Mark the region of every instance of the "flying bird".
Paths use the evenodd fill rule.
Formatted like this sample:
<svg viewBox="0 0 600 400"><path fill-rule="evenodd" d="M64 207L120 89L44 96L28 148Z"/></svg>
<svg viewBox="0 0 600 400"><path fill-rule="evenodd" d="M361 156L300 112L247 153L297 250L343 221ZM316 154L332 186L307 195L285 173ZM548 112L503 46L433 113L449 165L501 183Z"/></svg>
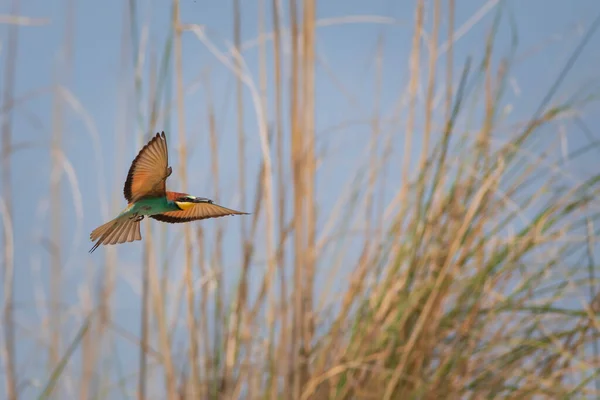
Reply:
<svg viewBox="0 0 600 400"><path fill-rule="evenodd" d="M147 216L156 220L169 223L179 223L231 215L249 215L247 213L227 208L216 204L208 198L196 197L185 193L166 191L166 180L172 174L172 169L168 164L168 149L164 132L155 135L140 151L131 164L124 187L124 197L128 201L128 205L117 217L93 230L90 236L91 241L96 242L89 252L91 253L101 245L110 245L141 240L140 222Z"/></svg>

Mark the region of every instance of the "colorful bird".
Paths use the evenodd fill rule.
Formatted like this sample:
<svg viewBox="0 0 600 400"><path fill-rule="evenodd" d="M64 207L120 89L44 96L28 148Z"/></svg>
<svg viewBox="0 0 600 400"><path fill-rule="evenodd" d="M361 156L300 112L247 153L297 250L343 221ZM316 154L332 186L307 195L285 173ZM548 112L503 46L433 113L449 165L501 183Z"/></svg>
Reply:
<svg viewBox="0 0 600 400"><path fill-rule="evenodd" d="M96 228L90 235L90 239L96 242L89 252L91 253L101 245L110 245L141 240L140 223L146 216L166 223L179 223L231 215L248 215L248 213L232 210L213 203L211 199L192 196L184 193L166 191L166 180L172 174L172 169L168 164L168 151L164 131L151 139L141 150L131 164L124 187L124 196L129 205L114 219Z"/></svg>

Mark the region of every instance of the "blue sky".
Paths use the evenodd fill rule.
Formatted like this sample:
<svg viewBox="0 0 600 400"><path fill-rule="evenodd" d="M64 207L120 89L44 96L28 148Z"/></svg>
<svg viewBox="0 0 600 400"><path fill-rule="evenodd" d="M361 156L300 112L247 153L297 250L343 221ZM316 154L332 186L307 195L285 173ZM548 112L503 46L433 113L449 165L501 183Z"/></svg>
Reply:
<svg viewBox="0 0 600 400"><path fill-rule="evenodd" d="M63 198L61 246L65 271L64 302L75 310L81 301L79 290L103 273L104 247L89 255L89 232L123 208L122 188L128 167L141 145L134 93L133 61L127 3L122 1L62 1L22 0L19 15L49 19L49 24L20 28L14 97L35 93L12 111L13 144L28 145L12 157L12 171L14 216L17 320L24 338L18 351L23 362L31 362L31 332L41 322L33 303L37 286L47 281L50 265L44 239L50 239L49 180L53 103L51 88L59 79L68 90L69 101L64 102L63 148L81 193L82 219L77 218L67 175L62 176ZM366 123L374 112L375 78L374 54L379 35L383 37L381 113L389 119L407 83L414 14L413 2L341 0L318 3L317 16L322 22L345 16L363 16L361 22L320 26L317 32L316 125L319 153L327 157L318 174L319 227L356 171L371 131ZM209 89L215 104L220 153L219 203L234 208L250 209L261 154L256 120L247 87L244 94L248 192L246 205L240 205L238 183L235 100L235 78L190 31L183 38L186 134L191 157L188 163L188 193L214 198L208 135L207 94ZM505 2L518 33L517 63L511 72L511 84L505 102L512 108L508 121L522 120L532 114L600 9L600 2L593 0L516 0ZM480 57L499 1L456 0L456 28L475 21L455 45L455 80L467 56ZM118 246L117 322L134 332L138 332L140 262L143 243L135 243ZM231 1L181 0L181 22L206 26L214 43L223 52L232 41L233 14ZM161 54L168 34L170 14L169 1L140 1L135 32L138 39L147 34L144 82L147 78L150 53ZM581 88L597 82L600 59L600 34L595 34L555 97L562 101ZM238 273L239 217L222 221L206 221L202 223L210 238L217 224L227 224L225 245L237 249L226 254L226 267L234 280ZM242 41L252 43L258 35L258 2L242 0ZM171 122L157 127L168 134L173 170L179 171L176 114L170 115ZM596 151L567 166L576 177L595 171ZM511 49L509 19L504 17L497 40L497 54L505 54ZM600 112L597 105L584 109L581 118L597 137ZM243 53L251 76L258 82L258 48L250 45ZM570 150L590 144L590 139L580 130L570 129L565 133ZM65 63L65 33L69 6L73 15L71 62ZM0 25L0 80L4 75L7 47L7 25ZM401 120L392 142L400 166L405 121ZM181 239L183 227L174 225L166 227L171 243ZM269 64L268 107L272 116L274 98ZM73 335L79 316L66 325L65 335ZM332 133L322 133L349 120L353 124ZM168 183L171 189L178 190L179 180L175 172ZM176 270L182 261L180 254L172 254L172 268ZM556 129L546 130L549 140L556 141L560 132ZM210 88L197 80L209 71ZM266 31L272 31L270 10L266 16ZM10 12L6 1L0 5L1 15ZM147 105L147 85L143 86L142 103ZM445 20L440 42L446 40ZM39 269L42 280L35 279L34 270ZM431 10L427 10L426 19L431 21ZM378 16L367 22L364 16ZM74 110L74 103L85 112Z"/></svg>

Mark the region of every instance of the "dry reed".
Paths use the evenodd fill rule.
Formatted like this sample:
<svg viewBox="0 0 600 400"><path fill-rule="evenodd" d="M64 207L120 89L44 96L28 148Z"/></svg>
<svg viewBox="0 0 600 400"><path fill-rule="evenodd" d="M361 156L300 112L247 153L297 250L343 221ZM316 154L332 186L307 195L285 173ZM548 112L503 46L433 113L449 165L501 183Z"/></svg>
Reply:
<svg viewBox="0 0 600 400"><path fill-rule="evenodd" d="M58 243L52 257L51 314L50 366L39 398L66 396L74 384L81 398L114 398L117 389L122 397L182 399L203 398L335 399L582 398L598 396L598 306L595 272L598 213L594 203L600 192L600 176L595 172L582 181L564 179L568 173L545 152L535 153L532 145L544 129L573 120L573 111L594 103L595 97L557 102L552 97L598 24L592 26L532 117L507 128L501 116L511 62L510 55L497 61L495 42L501 11L492 24L482 56L455 67L454 41L463 36L482 13L455 30L454 0L416 0L406 90L400 94L391 120L382 116L381 92L384 87L385 35L380 35L374 52L374 106L365 160L358 160L345 193L325 193L338 203L327 210L317 184L322 166L334 161L321 153L318 143L325 134L317 129L318 67L325 64L318 55L318 26L346 23L354 19L318 20L316 0L258 2L258 76L255 80L243 55L251 44L242 42L242 21L252 17L239 0L233 2L233 43L223 52L205 26L186 24L178 0L173 0L171 28L158 66L155 43L148 44L148 26L138 29L138 2L130 0L128 10L134 84L138 145L175 114L178 133L168 133L171 154L177 154L179 189L188 190L188 171L194 137L208 139L211 199L227 202L222 157L232 160L237 146L236 182L240 208L253 214L240 222L238 245L227 241L232 220L193 224L173 228L169 232L183 233L183 247L169 247L165 229L157 236L156 223L146 223L141 261L140 338L119 327L112 307L119 256L106 257L108 275L98 289L98 300L86 294L80 328L63 336L66 313L61 307L61 247ZM235 133L221 129L209 71L199 80L206 99L206 129L188 129L186 97L193 89L184 82L184 65L188 65L184 36L208 51L235 81ZM12 294L8 293L3 306L7 398L18 399L19 369L15 367ZM10 196L11 121L5 117L2 129L2 218L5 233L12 223ZM104 361L118 365L119 355L106 349L115 341L132 342L140 351L137 371L106 372ZM58 183L51 192L54 236L60 238L60 219L65 213ZM62 109L55 108L53 155L61 150ZM10 115L14 89L4 88L2 112ZM81 374L68 367L81 343ZM5 234L5 280L10 263L9 236ZM237 280L228 293L225 277L233 268ZM257 129L249 130L244 119L254 111ZM15 62L6 60L6 80L11 81ZM389 19L364 16L366 20L388 25ZM172 255L183 250L183 263L171 262ZM261 157L255 165L247 156L254 150ZM509 140L498 141L497 132L509 132ZM470 105L477 104L478 118L472 118ZM62 168L57 156L53 167Z"/></svg>

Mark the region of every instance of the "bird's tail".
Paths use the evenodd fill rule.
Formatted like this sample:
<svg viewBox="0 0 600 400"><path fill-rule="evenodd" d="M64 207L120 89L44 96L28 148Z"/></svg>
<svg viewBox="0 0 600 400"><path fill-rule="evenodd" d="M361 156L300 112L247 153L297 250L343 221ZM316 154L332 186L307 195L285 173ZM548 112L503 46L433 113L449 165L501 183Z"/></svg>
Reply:
<svg viewBox="0 0 600 400"><path fill-rule="evenodd" d="M141 240L140 225L140 220L132 219L127 214L116 218L96 228L90 235L90 239L96 242L89 252L91 253L98 248L101 244L106 245L116 244Z"/></svg>

